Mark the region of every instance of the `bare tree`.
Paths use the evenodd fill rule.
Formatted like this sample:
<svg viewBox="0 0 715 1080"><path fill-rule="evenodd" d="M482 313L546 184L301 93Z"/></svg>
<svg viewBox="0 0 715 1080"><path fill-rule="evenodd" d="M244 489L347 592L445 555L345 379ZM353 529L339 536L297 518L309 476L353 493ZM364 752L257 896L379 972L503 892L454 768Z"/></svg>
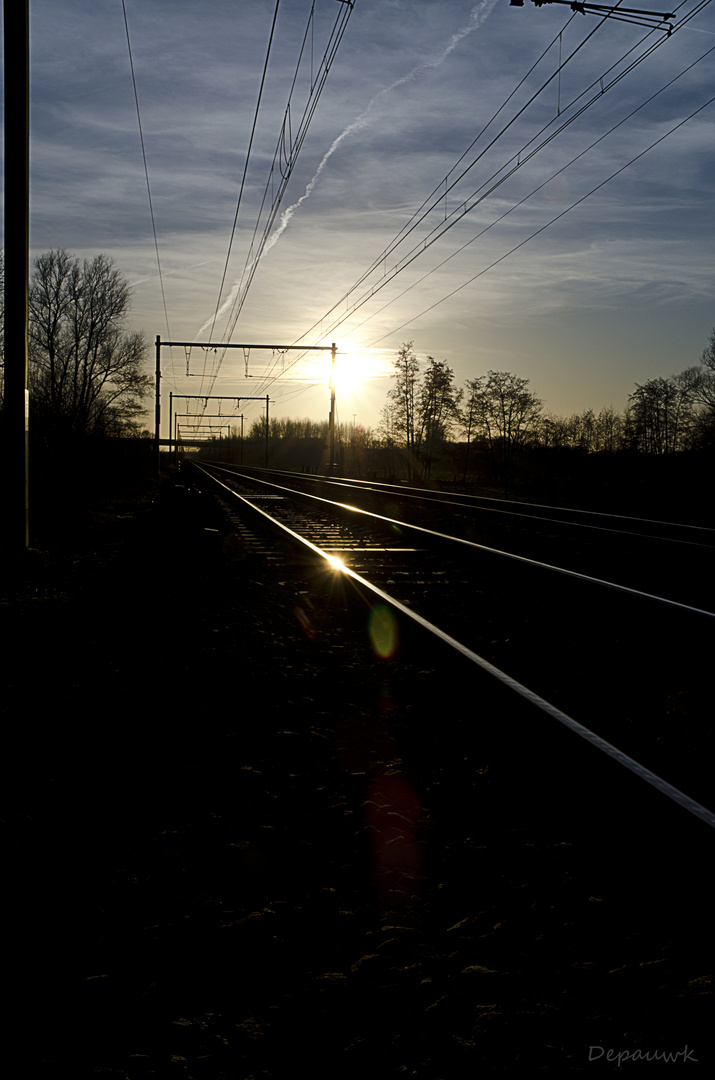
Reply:
<svg viewBox="0 0 715 1080"><path fill-rule="evenodd" d="M614 453L622 447L624 424L622 415L611 405L600 410L596 422L595 436L596 440L595 449L600 452Z"/></svg>
<svg viewBox="0 0 715 1080"><path fill-rule="evenodd" d="M448 438L453 427L459 418L458 407L463 395L463 390L456 390L454 383L454 372L445 361L437 361L431 356L427 358L428 365L419 388L417 410L420 424L417 444L429 475L431 468L436 449Z"/></svg>
<svg viewBox="0 0 715 1080"><path fill-rule="evenodd" d="M385 477L394 475L396 470L397 450L399 443L399 434L396 423L395 414L396 410L394 404L389 403L384 405L381 411L379 423L377 429L377 444L380 451L380 458L383 464L383 469Z"/></svg>
<svg viewBox="0 0 715 1080"><path fill-rule="evenodd" d="M711 414L715 413L715 329L710 334L708 347L701 353L700 366L689 368L681 374L680 378L688 383L690 388L693 402L704 407Z"/></svg>
<svg viewBox="0 0 715 1080"><path fill-rule="evenodd" d="M489 371L487 375L471 381L469 386L477 429L487 443L498 475L504 477L511 466L516 449L524 445L535 434L543 403L529 388L529 380L506 372Z"/></svg>
<svg viewBox="0 0 715 1080"><path fill-rule="evenodd" d="M481 384L479 378L466 381L467 394L464 408L460 414L460 425L466 437L466 445L463 463L462 481L466 482L469 465L470 449L475 436L478 431L478 423L480 404L480 394Z"/></svg>
<svg viewBox="0 0 715 1080"><path fill-rule="evenodd" d="M413 342L403 344L394 363L394 372L395 386L387 393L394 404L393 420L395 429L402 436L403 444L410 455L415 456L417 439L416 426L417 416L416 409L417 387L419 375L419 363L413 348Z"/></svg>
<svg viewBox="0 0 715 1080"><path fill-rule="evenodd" d="M701 363L711 375L715 376L715 330L714 328L709 337L709 341L708 345L701 355Z"/></svg>
<svg viewBox="0 0 715 1080"><path fill-rule="evenodd" d="M570 445L571 431L571 421L550 413L540 416L535 429L538 445L546 449L559 449Z"/></svg>
<svg viewBox="0 0 715 1080"><path fill-rule="evenodd" d="M687 372L677 376L653 378L641 385L637 384L634 391L629 397L629 421L636 445L641 451L656 454L665 454L687 449L690 445L696 420L692 381Z"/></svg>
<svg viewBox="0 0 715 1080"><path fill-rule="evenodd" d="M83 262L64 250L51 250L35 259L29 299L29 343L30 381L34 407L47 433L55 436L80 438L96 434L121 434L133 429L143 410L142 400L151 387L151 379L143 370L146 345L142 333L128 333L124 328L130 305L130 288L110 258L102 254Z"/></svg>

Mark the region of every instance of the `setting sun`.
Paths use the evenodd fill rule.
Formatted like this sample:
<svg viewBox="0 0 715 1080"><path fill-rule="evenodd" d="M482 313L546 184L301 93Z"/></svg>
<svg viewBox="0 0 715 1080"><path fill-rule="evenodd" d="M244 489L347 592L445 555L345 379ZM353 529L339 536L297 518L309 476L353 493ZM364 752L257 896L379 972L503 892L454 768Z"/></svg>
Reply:
<svg viewBox="0 0 715 1080"><path fill-rule="evenodd" d="M331 381L338 395L351 395L360 389L366 382L376 379L385 377L391 373L388 364L383 358L382 354L376 351L344 348L339 348Z"/></svg>

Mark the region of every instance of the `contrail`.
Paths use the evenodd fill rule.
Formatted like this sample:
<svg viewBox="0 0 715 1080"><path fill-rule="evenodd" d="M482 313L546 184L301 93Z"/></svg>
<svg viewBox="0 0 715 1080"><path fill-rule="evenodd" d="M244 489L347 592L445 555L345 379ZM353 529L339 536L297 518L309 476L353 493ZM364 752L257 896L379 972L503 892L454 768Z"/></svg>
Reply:
<svg viewBox="0 0 715 1080"><path fill-rule="evenodd" d="M483 23L496 5L497 0L482 0L471 11L469 21L462 29L452 34L448 43L438 57L420 64L386 88L378 92L371 100L366 109L337 136L324 156L303 195L282 213L279 226L269 239L264 249L264 254L273 247L287 226L295 212L309 197L328 161L345 139L368 126L374 117L378 103L389 94L400 86L410 81L414 81L421 75L440 66L463 38L467 36Z"/></svg>
<svg viewBox="0 0 715 1080"><path fill-rule="evenodd" d="M376 114L378 105L386 96L405 83L415 80L425 73L441 66L460 41L482 25L496 5L497 0L482 0L471 11L467 24L451 36L448 42L437 57L417 65L408 73L374 95L363 112L338 135L320 162L314 175L306 187L304 194L281 214L279 225L267 240L260 257L264 257L277 242L287 227L296 211L309 198L327 163L345 139L369 126ZM235 282L229 295L217 314L218 318L230 307L245 276L245 270L242 278ZM212 322L211 318L200 328L199 334Z"/></svg>
<svg viewBox="0 0 715 1080"><path fill-rule="evenodd" d="M163 276L164 278L178 274L196 268L206 265L213 260L209 259L186 267L179 267L170 271L164 271ZM157 279L161 275L157 274L152 274L134 281L130 283L130 287L134 287L147 281L152 281Z"/></svg>

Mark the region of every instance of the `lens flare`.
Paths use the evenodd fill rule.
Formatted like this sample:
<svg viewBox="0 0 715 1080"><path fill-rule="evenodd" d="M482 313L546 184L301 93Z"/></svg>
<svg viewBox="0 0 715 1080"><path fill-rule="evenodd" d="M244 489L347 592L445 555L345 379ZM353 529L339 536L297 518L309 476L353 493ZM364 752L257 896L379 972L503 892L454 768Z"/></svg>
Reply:
<svg viewBox="0 0 715 1080"><path fill-rule="evenodd" d="M294 614L306 637L311 641L315 639L316 635L316 629L309 613L299 606L294 607Z"/></svg>
<svg viewBox="0 0 715 1080"><path fill-rule="evenodd" d="M371 610L368 623L368 631L373 650L381 659L389 659L396 654L399 643L399 628L397 620L393 612L387 605L377 604Z"/></svg>

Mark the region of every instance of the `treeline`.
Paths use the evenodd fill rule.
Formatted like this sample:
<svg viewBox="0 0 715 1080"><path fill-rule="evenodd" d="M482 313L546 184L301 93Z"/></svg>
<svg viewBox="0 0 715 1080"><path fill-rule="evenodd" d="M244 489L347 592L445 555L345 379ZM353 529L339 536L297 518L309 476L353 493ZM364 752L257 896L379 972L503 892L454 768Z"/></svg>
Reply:
<svg viewBox="0 0 715 1080"><path fill-rule="evenodd" d="M328 421L318 421L308 418L270 418L268 434L270 439L315 439L326 440L328 436ZM257 416L252 422L248 431L248 440L259 440L266 437L265 419Z"/></svg>
<svg viewBox="0 0 715 1080"><path fill-rule="evenodd" d="M650 485L654 491L665 484L685 489L698 482L693 460L711 462L715 447L715 330L697 365L667 378L659 377L635 385L622 412L610 405L597 411L590 408L563 418L548 411L526 378L507 372L489 371L458 386L449 364L429 356L421 363L411 342L403 344L394 362L393 382L376 428L347 424L336 425L334 470L357 477L495 488L513 493L570 497L576 487L605 490L630 489ZM246 464L268 461L275 466L316 471L328 470L328 420L271 418L266 440L265 419L256 418L241 449ZM238 461L237 429L227 451Z"/></svg>
<svg viewBox="0 0 715 1080"><path fill-rule="evenodd" d="M609 406L596 413L592 408L563 418L548 412L527 379L508 372L489 371L457 388L452 368L428 356L425 370L421 370L412 343L403 345L394 364L394 383L382 412L379 434L382 445L406 451L412 461L429 474L438 455L444 451L448 443L464 444L465 474L473 449L488 453L496 479L507 477L517 455L526 449L568 449L588 453L611 454L626 450L643 454L664 455L715 445L715 330L699 364L669 378L659 377L635 386L622 413Z"/></svg>
<svg viewBox="0 0 715 1080"><path fill-rule="evenodd" d="M241 439L241 426L231 424L229 439L215 439L209 442L202 451L202 457L224 458L232 463L262 466L268 460L273 467L309 471L328 471L329 420L284 417L270 418L267 433L265 418L256 416ZM336 466L345 474L360 477L383 475L379 441L373 429L354 424L338 423L335 427Z"/></svg>

